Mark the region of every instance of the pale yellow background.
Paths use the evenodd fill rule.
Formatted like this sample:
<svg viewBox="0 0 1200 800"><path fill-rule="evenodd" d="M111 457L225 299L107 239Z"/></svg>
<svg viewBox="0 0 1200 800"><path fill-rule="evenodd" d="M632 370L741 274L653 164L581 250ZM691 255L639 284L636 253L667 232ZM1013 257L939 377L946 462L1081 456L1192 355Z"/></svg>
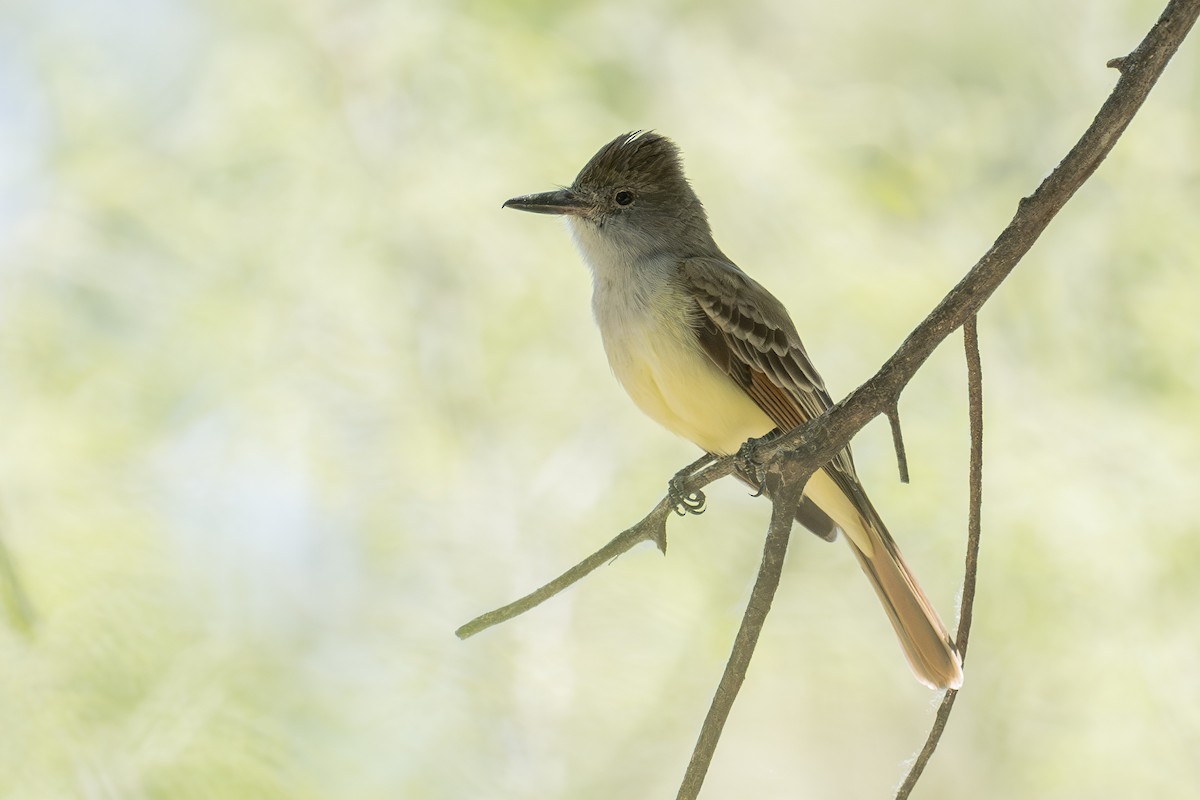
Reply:
<svg viewBox="0 0 1200 800"><path fill-rule="evenodd" d="M667 558L644 545L538 611L463 644L454 627L546 580L642 515L695 450L641 418L610 377L588 312L589 280L558 222L499 209L504 198L568 182L597 147L622 131L652 127L678 139L722 247L787 303L835 397L864 381L976 258L1091 119L1117 77L1103 63L1133 47L1161 10L1158 2L646 2L317 2L9 0L0 9L0 531L22 574L37 620L27 637L11 607L0 629L0 796L7 798L672 798L752 582L769 507L735 484L714 486L707 515L673 522ZM919 798L1190 798L1200 778L1200 58L1189 40L1118 148L987 307L981 319L988 431L983 560L965 690ZM705 798L887 798L925 734L936 697L912 680L879 607L846 549L797 534L779 598L706 784ZM855 443L861 473L937 606L953 618L965 530L966 406L958 335L930 360L902 399L913 485L899 485L885 422L871 424Z"/></svg>

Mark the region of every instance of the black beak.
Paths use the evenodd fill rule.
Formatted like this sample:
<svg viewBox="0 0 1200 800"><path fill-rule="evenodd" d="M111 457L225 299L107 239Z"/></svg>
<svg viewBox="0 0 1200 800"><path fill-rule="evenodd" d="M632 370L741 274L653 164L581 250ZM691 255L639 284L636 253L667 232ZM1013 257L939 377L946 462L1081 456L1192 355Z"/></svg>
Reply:
<svg viewBox="0 0 1200 800"><path fill-rule="evenodd" d="M502 208L510 207L524 211L543 214L584 216L592 211L592 205L580 198L568 188L553 191L516 197L508 200L503 204Z"/></svg>

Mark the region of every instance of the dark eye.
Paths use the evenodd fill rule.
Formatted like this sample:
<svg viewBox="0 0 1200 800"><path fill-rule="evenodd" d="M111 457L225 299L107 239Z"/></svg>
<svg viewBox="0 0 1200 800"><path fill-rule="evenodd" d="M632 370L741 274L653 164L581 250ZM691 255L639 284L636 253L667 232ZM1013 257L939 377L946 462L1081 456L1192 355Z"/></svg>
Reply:
<svg viewBox="0 0 1200 800"><path fill-rule="evenodd" d="M616 203L621 206L628 206L634 201L634 197L633 193L627 190L619 190L614 197Z"/></svg>

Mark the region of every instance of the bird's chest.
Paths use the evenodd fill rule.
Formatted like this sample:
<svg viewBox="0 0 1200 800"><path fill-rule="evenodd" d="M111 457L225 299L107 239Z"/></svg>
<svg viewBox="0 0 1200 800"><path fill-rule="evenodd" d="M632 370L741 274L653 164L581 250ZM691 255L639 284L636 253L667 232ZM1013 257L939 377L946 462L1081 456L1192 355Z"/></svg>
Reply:
<svg viewBox="0 0 1200 800"><path fill-rule="evenodd" d="M645 304L598 295L594 299L594 310L611 368L627 393L642 411L668 429L714 453L733 452L745 439L766 433L773 426L743 392L703 353L693 328L692 301L687 297L658 297Z"/></svg>
<svg viewBox="0 0 1200 800"><path fill-rule="evenodd" d="M682 315L672 314L669 304L656 309L628 304L598 301L594 308L609 363L616 377L642 410L661 422L665 412L659 406L669 406L676 374L687 365L698 361L701 356L687 320Z"/></svg>

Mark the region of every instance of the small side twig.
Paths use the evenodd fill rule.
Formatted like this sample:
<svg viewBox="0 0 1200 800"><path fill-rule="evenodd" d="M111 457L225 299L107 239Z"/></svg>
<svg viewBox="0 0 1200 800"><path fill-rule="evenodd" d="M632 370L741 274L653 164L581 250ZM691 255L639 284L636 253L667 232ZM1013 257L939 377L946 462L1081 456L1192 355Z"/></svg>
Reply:
<svg viewBox="0 0 1200 800"><path fill-rule="evenodd" d="M983 414L982 369L978 343L977 316L971 316L963 326L968 385L970 437L968 540L965 560L964 577L956 644L964 664L973 616L973 608L977 575L981 524L983 442ZM938 745L959 691L949 689L944 696L926 741L896 795L896 800L907 800Z"/></svg>
<svg viewBox="0 0 1200 800"><path fill-rule="evenodd" d="M548 583L524 596L501 607L478 616L457 629L454 633L461 639L466 639L489 628L519 616L558 594L600 567L628 551L643 541L653 541L662 553L666 548L666 522L676 507L676 500L669 491L642 520L623 531L602 547ZM715 459L706 455L679 472L672 481L673 490L685 496L695 494L703 497L701 489L711 483L734 472L735 464L732 458Z"/></svg>
<svg viewBox="0 0 1200 800"><path fill-rule="evenodd" d="M894 404L887 409L886 414L890 424L894 447L896 455L900 481L907 485L910 481L906 453L899 415L898 404Z"/></svg>
<svg viewBox="0 0 1200 800"><path fill-rule="evenodd" d="M642 520L619 534L605 545L545 585L506 605L478 616L460 627L454 632L458 638L465 639L528 611L568 588L601 566L611 561L643 541L655 541L661 550L665 550L665 525L673 507L668 498L663 498Z"/></svg>
<svg viewBox="0 0 1200 800"><path fill-rule="evenodd" d="M964 326L964 339L968 376L971 447L969 470L969 497L968 542L966 556L963 595L960 607L960 620L956 643L961 658L965 661L969 636L973 619L973 608L976 586L981 528L983 447L983 403L982 370L977 327L977 318L973 315Z"/></svg>

